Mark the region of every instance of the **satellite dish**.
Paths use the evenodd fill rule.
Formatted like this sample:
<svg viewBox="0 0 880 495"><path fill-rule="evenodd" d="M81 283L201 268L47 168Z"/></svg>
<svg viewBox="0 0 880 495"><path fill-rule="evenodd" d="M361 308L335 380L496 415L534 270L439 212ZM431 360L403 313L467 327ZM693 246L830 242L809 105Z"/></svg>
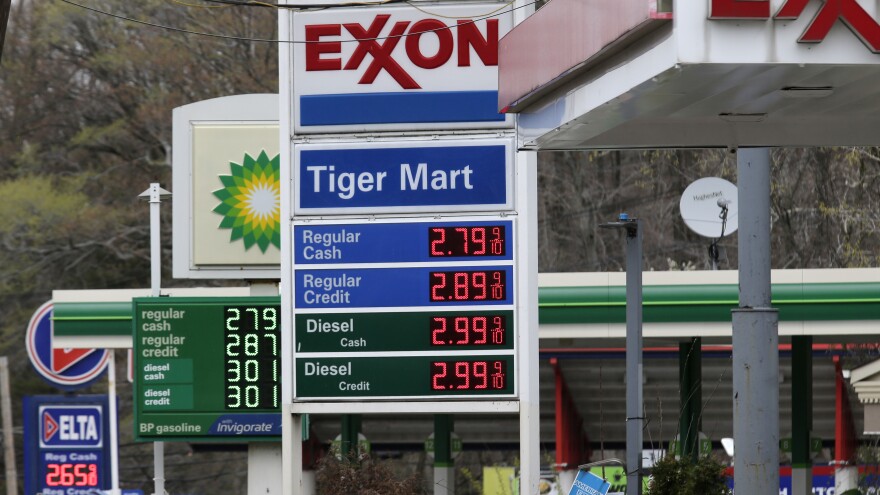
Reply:
<svg viewBox="0 0 880 495"><path fill-rule="evenodd" d="M736 186L725 179L714 177L710 177L697 180L689 185L682 194L680 202L680 213L685 223L692 231L701 236L711 238L717 238L722 237L722 226L724 236L731 234L737 230L738 224L737 191ZM726 207L726 223L724 223L724 214Z"/></svg>

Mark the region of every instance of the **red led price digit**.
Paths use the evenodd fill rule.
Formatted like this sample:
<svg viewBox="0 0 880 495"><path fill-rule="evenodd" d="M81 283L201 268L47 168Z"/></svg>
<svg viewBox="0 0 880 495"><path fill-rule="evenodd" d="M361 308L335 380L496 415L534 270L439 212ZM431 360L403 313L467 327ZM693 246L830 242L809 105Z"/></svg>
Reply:
<svg viewBox="0 0 880 495"><path fill-rule="evenodd" d="M504 335L503 318L500 316L494 316L493 319L494 328L492 330L492 343L495 344L499 344L499 345L504 343Z"/></svg>
<svg viewBox="0 0 880 495"><path fill-rule="evenodd" d="M88 480L88 486L97 486L98 482L97 469L97 464L89 464Z"/></svg>
<svg viewBox="0 0 880 495"><path fill-rule="evenodd" d="M500 300L504 299L504 286L502 282L502 272L497 271L492 273L493 282L492 287L492 300Z"/></svg>
<svg viewBox="0 0 880 495"><path fill-rule="evenodd" d="M75 486L86 486L88 483L88 475L86 471L87 465L83 464L75 464L74 467Z"/></svg>
<svg viewBox="0 0 880 495"><path fill-rule="evenodd" d="M438 245L441 245L445 243L446 236L444 228L432 228L430 232L439 234L439 238L431 240L430 247L430 251L431 256L442 256L446 254L438 248Z"/></svg>
<svg viewBox="0 0 880 495"><path fill-rule="evenodd" d="M442 380L446 378L447 374L447 367L446 363L442 362L433 362L432 365L432 389L437 390L443 390L445 389L444 385L438 382L438 380ZM439 372L433 371L434 367L439 368Z"/></svg>
<svg viewBox="0 0 880 495"><path fill-rule="evenodd" d="M474 333L482 335L481 337L475 340L473 344L487 344L487 318L482 316L473 318L472 326Z"/></svg>
<svg viewBox="0 0 880 495"><path fill-rule="evenodd" d="M469 363L465 361L461 362L455 362L455 376L464 380L463 384L460 383L456 388L459 389L469 389L470 380L469 382L470 374Z"/></svg>
<svg viewBox="0 0 880 495"><path fill-rule="evenodd" d="M49 471L46 475L46 486L56 486L60 484L60 465L53 463L49 463L47 467Z"/></svg>
<svg viewBox="0 0 880 495"><path fill-rule="evenodd" d="M66 463L61 465L60 484L64 486L72 486L74 481L73 477L73 473L71 471L72 465Z"/></svg>
<svg viewBox="0 0 880 495"><path fill-rule="evenodd" d="M503 255L503 235L501 227L492 227L492 240L490 241L491 249L491 253L494 255Z"/></svg>
<svg viewBox="0 0 880 495"><path fill-rule="evenodd" d="M492 375L492 389L504 389L504 382L503 363L500 361L494 361L493 364L494 372Z"/></svg>
<svg viewBox="0 0 880 495"><path fill-rule="evenodd" d="M457 300L468 300L469 290L469 278L467 272L456 272L454 275L454 298Z"/></svg>
<svg viewBox="0 0 880 495"><path fill-rule="evenodd" d="M472 283L474 287L478 292L478 294L474 296L473 300L483 300L487 298L487 293L486 272L474 272L472 276Z"/></svg>
<svg viewBox="0 0 880 495"><path fill-rule="evenodd" d="M446 274L442 272L436 272L431 274L432 279L432 283L434 278L439 279L438 283L433 284L431 290L431 301L443 301L444 299L442 295L437 292L445 289L446 285Z"/></svg>
<svg viewBox="0 0 880 495"><path fill-rule="evenodd" d="M473 373L474 377L478 379L482 379L482 383L477 383L474 388L477 389L486 389L488 386L488 371L487 362L473 362Z"/></svg>
<svg viewBox="0 0 880 495"><path fill-rule="evenodd" d="M471 240L479 247L473 251L474 255L486 255L486 231L485 227L473 227L471 234Z"/></svg>
<svg viewBox="0 0 880 495"><path fill-rule="evenodd" d="M458 227L454 229L456 233L461 233L463 242L462 244L463 250L463 254L465 255L469 254L468 245L468 229L466 228Z"/></svg>
<svg viewBox="0 0 880 495"><path fill-rule="evenodd" d="M442 339L437 336L446 333L446 318L440 317L432 317L432 345L444 345L445 343Z"/></svg>
<svg viewBox="0 0 880 495"><path fill-rule="evenodd" d="M454 343L460 345L465 345L469 343L469 322L467 317L456 317L454 321L455 332L460 334L461 338Z"/></svg>

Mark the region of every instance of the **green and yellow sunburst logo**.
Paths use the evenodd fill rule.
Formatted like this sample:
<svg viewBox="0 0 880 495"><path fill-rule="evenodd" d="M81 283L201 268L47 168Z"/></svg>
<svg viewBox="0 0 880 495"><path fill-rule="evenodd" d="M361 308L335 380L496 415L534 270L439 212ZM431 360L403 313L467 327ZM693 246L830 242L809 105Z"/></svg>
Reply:
<svg viewBox="0 0 880 495"><path fill-rule="evenodd" d="M219 227L225 229L231 229L230 241L243 240L246 250L256 244L264 254L271 244L280 249L280 154L270 160L266 152L262 151L256 159L245 153L242 165L230 161L231 175L218 177L225 188L212 192L221 202L213 211L224 216Z"/></svg>

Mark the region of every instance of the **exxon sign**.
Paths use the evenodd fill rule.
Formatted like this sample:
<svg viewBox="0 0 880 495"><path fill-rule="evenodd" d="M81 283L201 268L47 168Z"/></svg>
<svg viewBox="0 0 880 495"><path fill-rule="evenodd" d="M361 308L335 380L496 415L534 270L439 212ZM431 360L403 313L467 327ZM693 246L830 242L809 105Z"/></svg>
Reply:
<svg viewBox="0 0 880 495"><path fill-rule="evenodd" d="M771 0L710 0L710 19L757 19L761 20L772 19L780 21L791 21L806 15L812 19L797 41L801 43L819 43L827 37L832 28L838 21L849 28L856 37L862 41L871 52L880 54L880 23L855 0L826 0L812 3L808 0L784 0L778 10L771 15Z"/></svg>
<svg viewBox="0 0 880 495"><path fill-rule="evenodd" d="M511 29L511 14L504 4L489 4L431 5L420 10L408 5L384 8L354 9L330 9L314 12L296 12L293 16L292 36L295 42L293 66L293 100L296 133L338 132L374 130L412 130L417 129L510 127L512 121L497 112L498 40Z"/></svg>

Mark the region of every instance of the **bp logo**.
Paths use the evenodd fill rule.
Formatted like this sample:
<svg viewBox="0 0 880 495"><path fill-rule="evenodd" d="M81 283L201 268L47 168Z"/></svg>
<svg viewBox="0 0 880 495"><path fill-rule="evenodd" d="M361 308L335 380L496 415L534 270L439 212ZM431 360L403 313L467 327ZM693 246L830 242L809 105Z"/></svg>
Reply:
<svg viewBox="0 0 880 495"><path fill-rule="evenodd" d="M213 211L224 216L218 227L231 230L230 242L242 240L246 250L256 245L265 253L271 244L280 249L280 154L270 160L266 152L262 151L256 159L245 153L242 165L230 161L231 175L221 175L219 178L224 187L212 193L222 202Z"/></svg>

